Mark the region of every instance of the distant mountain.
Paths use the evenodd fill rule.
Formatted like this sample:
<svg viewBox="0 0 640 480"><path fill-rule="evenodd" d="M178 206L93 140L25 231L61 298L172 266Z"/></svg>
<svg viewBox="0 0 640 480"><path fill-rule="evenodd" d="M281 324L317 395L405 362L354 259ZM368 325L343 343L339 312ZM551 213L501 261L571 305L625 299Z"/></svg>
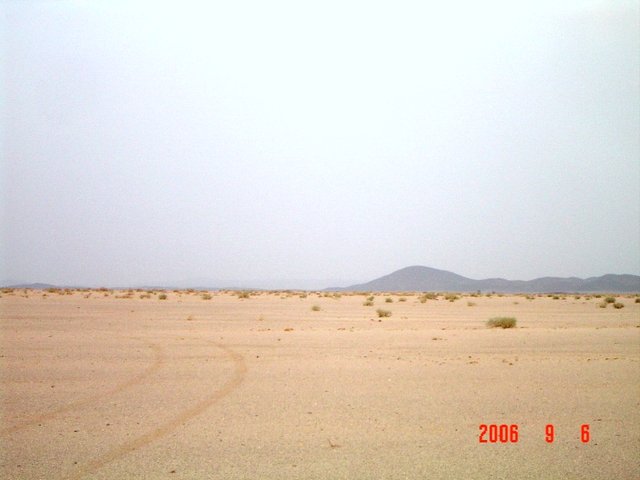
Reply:
<svg viewBox="0 0 640 480"><path fill-rule="evenodd" d="M42 290L50 288L60 288L55 285L51 284L43 283L26 283L22 284L13 284L2 288L12 288L21 289L19 288L28 289L38 289Z"/></svg>
<svg viewBox="0 0 640 480"><path fill-rule="evenodd" d="M619 275L611 274L583 279L575 277L566 278L552 277L545 277L527 281L494 278L481 280L475 280L450 272L423 266L410 266L366 283L326 289L336 291L436 291L459 292L491 291L509 293L596 292L626 293L640 292L640 276L632 275Z"/></svg>

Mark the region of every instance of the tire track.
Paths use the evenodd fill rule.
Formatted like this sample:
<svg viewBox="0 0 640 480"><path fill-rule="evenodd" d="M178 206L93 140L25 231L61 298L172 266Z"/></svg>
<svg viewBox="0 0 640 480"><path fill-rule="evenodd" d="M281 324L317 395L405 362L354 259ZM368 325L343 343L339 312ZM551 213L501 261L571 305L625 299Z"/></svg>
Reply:
<svg viewBox="0 0 640 480"><path fill-rule="evenodd" d="M242 383L247 371L247 367L243 356L237 353L230 348L210 340L210 343L224 351L234 364L234 372L232 378L219 389L215 391L205 398L160 426L140 436L111 449L101 456L92 460L65 478L69 480L77 480L98 470L106 465L123 457L141 448L146 446L177 429L185 423L206 411L210 407L228 395Z"/></svg>
<svg viewBox="0 0 640 480"><path fill-rule="evenodd" d="M123 391L139 384L145 379L159 370L164 365L166 358L163 349L158 345L152 344L148 347L154 351L154 358L153 362L150 366L140 373L106 391L94 394L59 407L51 411L34 416L27 420L12 426L6 428L0 429L0 436L5 436L49 420L53 419L58 416L105 400Z"/></svg>

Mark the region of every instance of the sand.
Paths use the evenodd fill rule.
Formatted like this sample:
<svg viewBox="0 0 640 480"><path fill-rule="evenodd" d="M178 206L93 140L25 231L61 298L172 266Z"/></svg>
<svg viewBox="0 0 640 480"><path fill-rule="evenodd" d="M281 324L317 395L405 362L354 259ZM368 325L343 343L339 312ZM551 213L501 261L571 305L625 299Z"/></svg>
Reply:
<svg viewBox="0 0 640 480"><path fill-rule="evenodd" d="M463 479L640 479L640 304L631 296L617 296L625 308L597 307L603 298L535 296L464 296L451 303L442 297L421 303L417 295L376 295L373 307L362 306L366 296L262 292L243 299L232 293L209 292L212 299L203 299L200 292L168 292L165 301L156 293L113 291L52 292L18 290L2 292L0 300L0 478L7 479ZM479 443L480 424L517 425L518 442ZM516 316L515 329L487 329L484 322L493 316ZM545 442L545 425L554 424L554 443ZM581 427L589 424L589 442L581 442ZM378 319L377 308L391 310L391 317Z"/></svg>

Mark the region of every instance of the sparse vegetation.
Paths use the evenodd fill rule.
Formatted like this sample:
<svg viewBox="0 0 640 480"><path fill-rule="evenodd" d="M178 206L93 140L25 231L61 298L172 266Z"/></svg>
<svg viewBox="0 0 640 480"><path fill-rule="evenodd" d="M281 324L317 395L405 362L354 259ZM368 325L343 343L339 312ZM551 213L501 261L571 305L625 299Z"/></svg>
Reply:
<svg viewBox="0 0 640 480"><path fill-rule="evenodd" d="M459 299L459 296L454 294L447 294L446 296L445 294L445 299L449 301L449 302L453 302Z"/></svg>
<svg viewBox="0 0 640 480"><path fill-rule="evenodd" d="M607 303L615 303L616 300L615 297L608 296L603 300Z"/></svg>
<svg viewBox="0 0 640 480"><path fill-rule="evenodd" d="M468 301L467 304L467 306L472 307L477 305L476 303L472 301Z"/></svg>
<svg viewBox="0 0 640 480"><path fill-rule="evenodd" d="M386 297L385 300L386 303L393 303L393 299L390 297Z"/></svg>
<svg viewBox="0 0 640 480"><path fill-rule="evenodd" d="M607 303L607 302L602 301L604 302L600 302L598 305L599 308L606 308L608 304Z"/></svg>
<svg viewBox="0 0 640 480"><path fill-rule="evenodd" d="M321 310L321 307L318 305L313 305L311 308L311 310L316 312Z"/></svg>
<svg viewBox="0 0 640 480"><path fill-rule="evenodd" d="M243 292L239 292L237 296L241 299L246 299L250 298L250 293L247 291L241 291Z"/></svg>
<svg viewBox="0 0 640 480"><path fill-rule="evenodd" d="M158 296L159 301L160 300L165 300L167 299L167 295L163 293Z"/></svg>
<svg viewBox="0 0 640 480"><path fill-rule="evenodd" d="M388 317L392 316L392 312L388 310L381 309L377 309L376 312L379 318Z"/></svg>
<svg viewBox="0 0 640 480"><path fill-rule="evenodd" d="M407 299L404 297L400 297L398 301L401 302L406 302Z"/></svg>
<svg viewBox="0 0 640 480"><path fill-rule="evenodd" d="M615 302L614 304L613 302L613 307L617 309L620 309L624 307L624 304L620 302Z"/></svg>
<svg viewBox="0 0 640 480"><path fill-rule="evenodd" d="M201 295L201 298L204 300L210 300L212 299L212 295L208 293L205 293Z"/></svg>
<svg viewBox="0 0 640 480"><path fill-rule="evenodd" d="M367 301L363 302L363 306L373 306L374 304L373 300L365 300Z"/></svg>
<svg viewBox="0 0 640 480"><path fill-rule="evenodd" d="M437 300L438 296L434 293L433 293L428 292L424 293L418 298L421 304L422 303L426 303L427 300Z"/></svg>
<svg viewBox="0 0 640 480"><path fill-rule="evenodd" d="M512 317L495 317L487 320L487 326L491 328L504 328L502 329L510 328L514 328L516 325L516 318Z"/></svg>

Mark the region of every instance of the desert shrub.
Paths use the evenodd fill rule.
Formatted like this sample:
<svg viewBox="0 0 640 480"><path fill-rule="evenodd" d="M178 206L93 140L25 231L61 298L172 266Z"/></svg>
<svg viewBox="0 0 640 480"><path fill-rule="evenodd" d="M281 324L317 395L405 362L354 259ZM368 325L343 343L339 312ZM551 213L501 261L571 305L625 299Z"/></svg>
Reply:
<svg viewBox="0 0 640 480"><path fill-rule="evenodd" d="M374 304L373 300L366 300L363 304L363 306L373 306Z"/></svg>
<svg viewBox="0 0 640 480"><path fill-rule="evenodd" d="M445 297L445 299L451 302L453 302L459 299L459 298L457 295L453 294L447 294Z"/></svg>
<svg viewBox="0 0 640 480"><path fill-rule="evenodd" d="M472 301L468 301L467 304L467 306L472 307L477 305L476 303Z"/></svg>
<svg viewBox="0 0 640 480"><path fill-rule="evenodd" d="M208 293L205 293L201 295L201 298L204 300L210 300L212 299L212 295Z"/></svg>
<svg viewBox="0 0 640 480"><path fill-rule="evenodd" d="M514 328L516 325L516 318L512 317L495 317L487 320L487 326L491 328L504 328L502 329L510 328Z"/></svg>
<svg viewBox="0 0 640 480"><path fill-rule="evenodd" d="M390 317L392 313L391 311L382 309L377 309L376 312L378 316L378 317L382 318L383 317Z"/></svg>
<svg viewBox="0 0 640 480"><path fill-rule="evenodd" d="M635 299L635 303L640 303L640 297L639 297Z"/></svg>
<svg viewBox="0 0 640 480"><path fill-rule="evenodd" d="M250 293L246 291L242 291L244 292L239 292L237 296L241 299L246 299L250 298Z"/></svg>
<svg viewBox="0 0 640 480"><path fill-rule="evenodd" d="M553 301L554 300L557 300L561 298L557 295L556 295L552 296Z"/></svg>
<svg viewBox="0 0 640 480"><path fill-rule="evenodd" d="M402 297L397 301L402 302L406 302L407 299L404 297Z"/></svg>
<svg viewBox="0 0 640 480"><path fill-rule="evenodd" d="M158 296L159 301L160 300L165 300L167 299L167 295L163 293Z"/></svg>
<svg viewBox="0 0 640 480"><path fill-rule="evenodd" d="M607 303L615 303L615 297L608 296L603 300Z"/></svg>
<svg viewBox="0 0 640 480"><path fill-rule="evenodd" d="M391 297L387 297L386 299L385 297L385 302L388 303L393 303L393 299Z"/></svg>
<svg viewBox="0 0 640 480"><path fill-rule="evenodd" d="M321 307L318 305L313 305L311 308L312 311L316 311L316 312L321 310Z"/></svg>
<svg viewBox="0 0 640 480"><path fill-rule="evenodd" d="M599 308L606 308L608 304L607 303L607 302L602 301L604 302L600 302L598 305Z"/></svg>
<svg viewBox="0 0 640 480"><path fill-rule="evenodd" d="M373 302L374 301L374 297L375 296L371 295L367 297L367 301L369 301Z"/></svg>
<svg viewBox="0 0 640 480"><path fill-rule="evenodd" d="M427 293L423 293L419 298L420 303L426 303L427 300L437 300L438 296L434 293L426 292Z"/></svg>
<svg viewBox="0 0 640 480"><path fill-rule="evenodd" d="M620 309L624 307L624 304L619 302L615 302L614 304L613 302L613 307L617 309Z"/></svg>

